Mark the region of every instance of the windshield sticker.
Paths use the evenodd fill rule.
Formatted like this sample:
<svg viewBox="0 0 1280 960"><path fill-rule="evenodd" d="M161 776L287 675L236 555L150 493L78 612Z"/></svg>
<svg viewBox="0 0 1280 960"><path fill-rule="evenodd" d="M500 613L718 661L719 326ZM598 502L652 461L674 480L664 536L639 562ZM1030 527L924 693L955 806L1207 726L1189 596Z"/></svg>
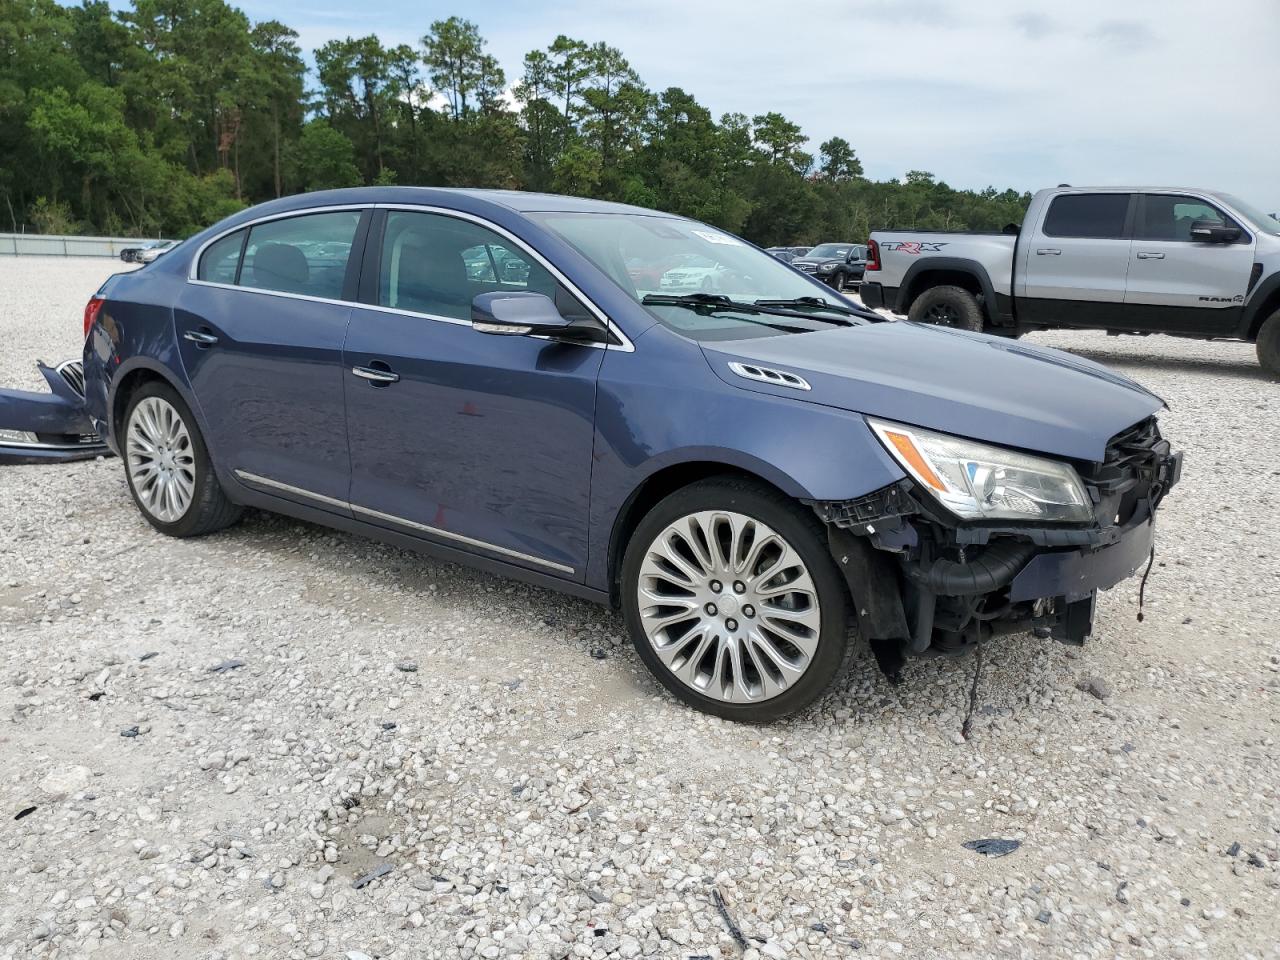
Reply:
<svg viewBox="0 0 1280 960"><path fill-rule="evenodd" d="M694 234L711 243L732 246L741 246L742 242L728 235L709 231L693 230Z"/></svg>

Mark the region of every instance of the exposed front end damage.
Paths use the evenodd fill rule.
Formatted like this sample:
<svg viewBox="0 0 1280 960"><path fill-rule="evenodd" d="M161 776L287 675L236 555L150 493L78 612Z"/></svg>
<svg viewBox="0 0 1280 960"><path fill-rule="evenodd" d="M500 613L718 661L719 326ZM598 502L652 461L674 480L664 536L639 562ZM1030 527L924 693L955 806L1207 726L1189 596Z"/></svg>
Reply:
<svg viewBox="0 0 1280 960"><path fill-rule="evenodd" d="M1086 524L983 523L959 521L909 478L852 501L810 503L827 527L832 552L844 573L857 610L860 634L868 639L884 672L893 680L907 657L923 655L952 655L967 651L990 636L1026 632L1078 645L1092 632L1096 594L1131 576L1153 556L1155 509L1180 476L1182 454L1172 452L1151 418L1121 433L1109 441L1103 462L1074 464L1092 502L1093 522Z"/></svg>
<svg viewBox="0 0 1280 960"><path fill-rule="evenodd" d="M17 390L0 390L0 464L23 464L73 461L107 455L111 452L94 430L85 410L83 368L80 360L69 360L52 367L38 360L36 365L51 389L48 393Z"/></svg>

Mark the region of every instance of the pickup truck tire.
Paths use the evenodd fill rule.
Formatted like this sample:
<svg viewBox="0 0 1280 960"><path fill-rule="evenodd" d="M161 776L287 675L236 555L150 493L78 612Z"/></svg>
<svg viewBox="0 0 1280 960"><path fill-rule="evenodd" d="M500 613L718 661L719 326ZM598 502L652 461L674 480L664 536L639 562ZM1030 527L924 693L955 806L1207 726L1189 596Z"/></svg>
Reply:
<svg viewBox="0 0 1280 960"><path fill-rule="evenodd" d="M1259 330L1256 342L1256 350L1259 362L1265 372L1274 377L1280 378L1280 310L1278 310L1265 320Z"/></svg>
<svg viewBox="0 0 1280 960"><path fill-rule="evenodd" d="M908 319L912 321L950 327L981 333L984 326L983 314L975 296L961 287L950 285L940 285L928 289L915 298L909 309Z"/></svg>

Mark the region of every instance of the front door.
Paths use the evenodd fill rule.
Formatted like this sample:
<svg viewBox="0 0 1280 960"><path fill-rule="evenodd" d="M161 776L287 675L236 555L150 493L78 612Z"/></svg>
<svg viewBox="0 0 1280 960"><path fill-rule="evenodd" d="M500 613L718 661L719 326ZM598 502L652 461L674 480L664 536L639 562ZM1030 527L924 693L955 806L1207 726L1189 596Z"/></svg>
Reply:
<svg viewBox="0 0 1280 960"><path fill-rule="evenodd" d="M1054 197L1046 213L1028 235L1019 239L1025 294L1019 306L1019 316L1028 322L1089 327L1107 327L1118 319L1123 308L1131 242L1128 228L1131 194L1122 193L1064 194Z"/></svg>
<svg viewBox="0 0 1280 960"><path fill-rule="evenodd" d="M351 313L356 277L352 254L362 215L357 209L299 215L262 222L215 241L202 253L194 281L186 285L174 309L178 345L207 431L210 449L219 468L242 482L286 498L343 513L350 476L345 417L342 349Z"/></svg>
<svg viewBox="0 0 1280 960"><path fill-rule="evenodd" d="M1234 220L1205 200L1185 195L1148 194L1141 197L1129 269L1125 304L1134 321L1134 328L1215 336L1234 336L1238 328L1255 255L1253 240L1248 232L1240 227L1240 239L1231 243L1206 243L1193 241L1189 230L1194 220L1212 220L1239 227Z"/></svg>
<svg viewBox="0 0 1280 960"><path fill-rule="evenodd" d="M358 518L491 558L512 562L555 576L581 581L585 570L597 376L604 353L597 347L475 332L470 324L472 298L480 293L506 289L538 291L553 297L567 316L587 312L537 259L508 237L468 219L432 212L392 210L378 214L364 270L378 282L366 284L352 319L345 352L347 418L352 462L350 501Z"/></svg>

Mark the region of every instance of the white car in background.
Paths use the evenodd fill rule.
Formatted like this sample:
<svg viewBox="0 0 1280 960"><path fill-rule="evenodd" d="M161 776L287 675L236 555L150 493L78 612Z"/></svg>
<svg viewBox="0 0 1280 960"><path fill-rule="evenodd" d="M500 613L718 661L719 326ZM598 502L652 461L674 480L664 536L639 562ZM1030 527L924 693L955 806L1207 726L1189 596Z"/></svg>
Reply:
<svg viewBox="0 0 1280 960"><path fill-rule="evenodd" d="M182 241L178 240L168 240L153 245L143 249L135 255L135 262L146 263L150 263L177 246Z"/></svg>
<svg viewBox="0 0 1280 960"><path fill-rule="evenodd" d="M697 255L687 255L680 258L680 262L667 269L662 275L660 281L661 291L665 293L714 292L720 288L720 282L727 269L721 264L709 258Z"/></svg>

